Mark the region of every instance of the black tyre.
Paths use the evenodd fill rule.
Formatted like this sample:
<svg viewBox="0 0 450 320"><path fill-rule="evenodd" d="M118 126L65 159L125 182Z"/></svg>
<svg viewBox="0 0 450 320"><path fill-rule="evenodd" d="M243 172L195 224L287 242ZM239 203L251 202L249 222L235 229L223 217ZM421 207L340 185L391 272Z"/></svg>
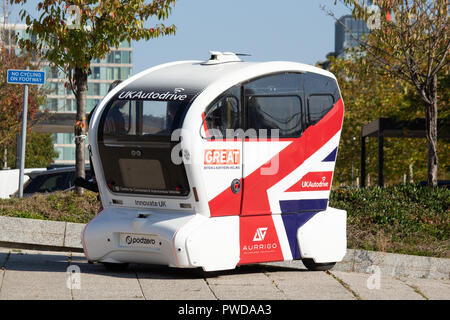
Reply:
<svg viewBox="0 0 450 320"><path fill-rule="evenodd" d="M314 262L314 260L310 258L304 258L306 259L302 259L302 261L306 268L311 271L324 271L332 269L336 263L337 262L325 263L318 263Z"/></svg>
<svg viewBox="0 0 450 320"><path fill-rule="evenodd" d="M127 263L118 263L102 262L106 270L113 271L121 271L126 270L129 264Z"/></svg>

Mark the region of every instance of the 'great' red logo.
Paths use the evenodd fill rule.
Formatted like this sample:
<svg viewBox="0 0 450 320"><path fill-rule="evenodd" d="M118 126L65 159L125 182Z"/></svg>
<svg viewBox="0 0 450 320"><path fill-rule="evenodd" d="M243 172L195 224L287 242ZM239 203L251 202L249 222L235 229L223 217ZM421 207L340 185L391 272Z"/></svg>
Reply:
<svg viewBox="0 0 450 320"><path fill-rule="evenodd" d="M206 149L204 156L204 165L236 165L240 164L240 149Z"/></svg>

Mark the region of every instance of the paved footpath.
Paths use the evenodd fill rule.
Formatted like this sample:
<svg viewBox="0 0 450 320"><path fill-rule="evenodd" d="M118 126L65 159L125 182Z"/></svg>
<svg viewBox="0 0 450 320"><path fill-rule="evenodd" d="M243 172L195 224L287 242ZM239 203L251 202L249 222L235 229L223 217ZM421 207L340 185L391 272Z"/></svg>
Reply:
<svg viewBox="0 0 450 320"><path fill-rule="evenodd" d="M359 299L406 299L410 300L441 299L450 300L450 280L419 279L407 278L394 278L377 273L371 274L338 271L322 272L308 272L301 263L285 265L281 264L248 265L239 267L235 270L221 272L205 273L195 269L175 269L161 266L143 265L131 265L127 270L118 272L107 271L101 264L89 264L82 253L41 251L0 248L0 300L44 299L71 300L113 299L140 300L256 300L264 299L277 300L322 299L354 300Z"/></svg>

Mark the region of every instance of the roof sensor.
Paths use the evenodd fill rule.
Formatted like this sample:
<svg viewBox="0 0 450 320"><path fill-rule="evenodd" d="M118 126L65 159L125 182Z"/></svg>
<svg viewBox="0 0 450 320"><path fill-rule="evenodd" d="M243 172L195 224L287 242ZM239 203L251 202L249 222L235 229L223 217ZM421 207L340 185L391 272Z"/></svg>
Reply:
<svg viewBox="0 0 450 320"><path fill-rule="evenodd" d="M228 52L210 51L210 55L211 55L209 60L202 63L202 65L209 65L225 63L230 62L239 62L243 61L234 53L230 52Z"/></svg>

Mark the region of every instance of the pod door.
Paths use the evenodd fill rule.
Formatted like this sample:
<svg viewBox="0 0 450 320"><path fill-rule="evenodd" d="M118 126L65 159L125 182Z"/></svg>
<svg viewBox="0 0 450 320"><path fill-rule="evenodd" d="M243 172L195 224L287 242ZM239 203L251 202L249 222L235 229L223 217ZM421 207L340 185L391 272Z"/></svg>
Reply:
<svg viewBox="0 0 450 320"><path fill-rule="evenodd" d="M203 180L207 196L210 215L214 217L221 216L239 215L241 211L241 205L243 190L242 174L243 166L242 142L243 130L241 129L242 117L240 86L238 85L229 89L212 102L205 110L202 115L203 120L200 132L202 139L203 156L202 169Z"/></svg>
<svg viewBox="0 0 450 320"><path fill-rule="evenodd" d="M163 197L172 196L185 197L189 192L189 187L184 165L172 159L172 150L177 142L171 142L171 133L180 126L187 107L185 102L141 100L124 100L118 99L111 101L104 111L99 128L98 140L101 161L107 185L111 192L127 194L138 194Z"/></svg>
<svg viewBox="0 0 450 320"><path fill-rule="evenodd" d="M300 167L304 159L305 145L300 141L304 127L304 101L303 83L304 75L299 73L281 73L264 76L244 84L245 113L246 121L246 136L243 143L244 161L244 191L241 216L276 214L286 212L283 207L285 199L290 199L290 195L285 193L287 183L286 178Z"/></svg>

